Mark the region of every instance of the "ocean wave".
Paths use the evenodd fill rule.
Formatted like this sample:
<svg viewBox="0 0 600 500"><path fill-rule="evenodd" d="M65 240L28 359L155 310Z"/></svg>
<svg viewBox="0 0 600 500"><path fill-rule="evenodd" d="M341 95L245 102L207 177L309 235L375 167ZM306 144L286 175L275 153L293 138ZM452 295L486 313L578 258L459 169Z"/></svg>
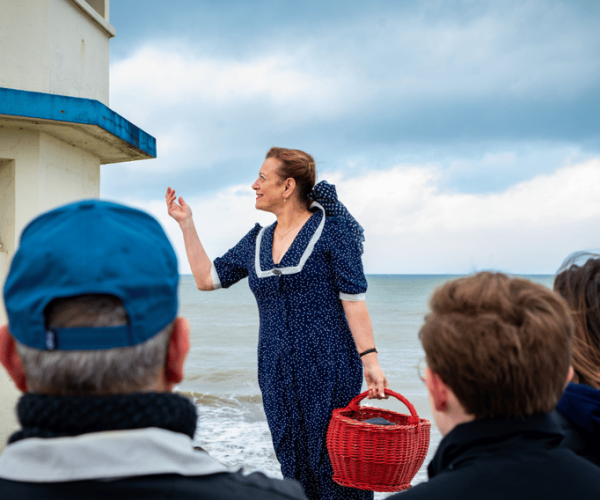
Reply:
<svg viewBox="0 0 600 500"><path fill-rule="evenodd" d="M218 395L205 393L201 393L196 391L184 391L178 390L177 392L189 398L197 405L201 405L207 407L216 407L220 408L225 407L245 409L250 405L260 405L262 408L262 397L260 394L250 395Z"/></svg>
<svg viewBox="0 0 600 500"><path fill-rule="evenodd" d="M280 466L275 454L267 422L262 409L262 398L254 396L218 396L191 391L181 392L192 399L196 403L198 414L198 424L194 442L203 448L214 458L227 466L237 469L241 468L244 473L260 471L272 477L282 477ZM427 459L412 483L414 485L427 480L426 466L429 462L441 438L437 429L432 429L432 439ZM375 500L381 500L387 497L390 493L375 493Z"/></svg>

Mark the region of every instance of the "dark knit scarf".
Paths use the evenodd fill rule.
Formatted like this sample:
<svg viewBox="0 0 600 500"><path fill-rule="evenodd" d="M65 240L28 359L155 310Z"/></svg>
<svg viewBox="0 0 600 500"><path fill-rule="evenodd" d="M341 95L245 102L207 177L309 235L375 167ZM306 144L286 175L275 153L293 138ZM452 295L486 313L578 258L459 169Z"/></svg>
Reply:
<svg viewBox="0 0 600 500"><path fill-rule="evenodd" d="M125 395L93 396L82 397L68 396L63 397L34 394L26 394L21 397L17 406L17 413L22 429L9 437L9 444L24 439L33 437L44 438L75 436L87 433L117 430L139 429L155 427L185 434L193 438L197 420L196 409L193 403L183 396L171 393L137 393Z"/></svg>

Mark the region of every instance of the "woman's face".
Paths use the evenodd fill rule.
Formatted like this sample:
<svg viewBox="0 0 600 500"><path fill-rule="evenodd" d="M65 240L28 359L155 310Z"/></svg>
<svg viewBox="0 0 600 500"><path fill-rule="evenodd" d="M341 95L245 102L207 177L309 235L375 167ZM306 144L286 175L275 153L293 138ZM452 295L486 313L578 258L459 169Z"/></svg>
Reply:
<svg viewBox="0 0 600 500"><path fill-rule="evenodd" d="M258 177L252 186L256 193L256 201L255 208L261 210L272 212L277 208L283 205L283 198L282 194L285 189L284 183L278 173L280 161L274 158L268 158L260 168Z"/></svg>

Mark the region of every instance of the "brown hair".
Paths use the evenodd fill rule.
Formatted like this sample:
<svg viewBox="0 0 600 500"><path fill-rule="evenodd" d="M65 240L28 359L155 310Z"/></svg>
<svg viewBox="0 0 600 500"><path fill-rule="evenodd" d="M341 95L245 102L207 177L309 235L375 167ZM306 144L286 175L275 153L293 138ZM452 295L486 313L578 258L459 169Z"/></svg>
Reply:
<svg viewBox="0 0 600 500"><path fill-rule="evenodd" d="M548 413L554 408L563 391L569 368L573 326L566 303L556 294L544 287L524 279L512 278L500 273L481 272L475 275L447 282L435 292L430 302L431 313L427 316L419 334L426 356L427 364L452 390L466 411L477 419L501 419L520 418L538 413Z"/></svg>
<svg viewBox="0 0 600 500"><path fill-rule="evenodd" d="M572 381L600 389L600 255L581 252L569 257L561 267L554 281L554 290L560 294L569 305L575 326L575 332L573 343L572 362L575 374ZM581 262L582 257L588 260L581 264L577 264L576 260Z"/></svg>
<svg viewBox="0 0 600 500"><path fill-rule="evenodd" d="M300 150L272 147L267 153L265 159L274 158L280 161L278 172L283 180L293 178L296 182L297 190L297 194L299 201L309 204L309 199L308 195L314 187L316 180L316 167L315 162L312 156Z"/></svg>

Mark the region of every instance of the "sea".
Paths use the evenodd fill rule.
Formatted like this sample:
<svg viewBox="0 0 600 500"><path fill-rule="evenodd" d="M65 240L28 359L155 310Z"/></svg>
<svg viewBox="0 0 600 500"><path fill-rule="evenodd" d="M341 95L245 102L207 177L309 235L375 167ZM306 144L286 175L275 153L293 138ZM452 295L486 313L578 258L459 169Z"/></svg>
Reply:
<svg viewBox="0 0 600 500"><path fill-rule="evenodd" d="M191 327L191 349L185 365L185 377L175 390L192 398L197 407L199 417L195 442L220 462L235 468L242 468L245 473L260 471L274 477L281 477L280 467L275 455L262 404L257 375L258 312L255 300L245 279L229 289L209 292L197 291L192 275L181 275L179 290L179 315L188 319ZM428 302L434 290L448 280L458 277L450 275L368 275L367 305L373 325L379 360L392 390L401 394L413 404L420 417L431 421L431 437L428 455L412 483L414 485L427 480L426 467L442 438L431 416L425 385L418 377L417 366L425 357L418 338L418 332L428 308ZM410 413L398 399L391 397L387 400L363 400L362 404L378 406L405 414ZM552 288L553 276L549 275L520 276ZM385 499L391 493L375 493L375 500Z"/></svg>

